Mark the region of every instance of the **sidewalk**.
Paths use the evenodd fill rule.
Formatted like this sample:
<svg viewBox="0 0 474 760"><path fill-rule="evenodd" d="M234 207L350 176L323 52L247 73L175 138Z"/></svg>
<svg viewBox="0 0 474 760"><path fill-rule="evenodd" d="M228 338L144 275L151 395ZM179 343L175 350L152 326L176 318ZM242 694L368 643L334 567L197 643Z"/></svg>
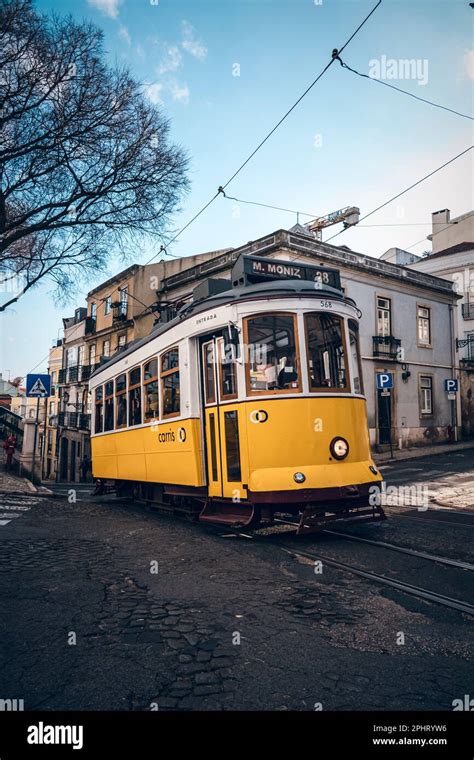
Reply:
<svg viewBox="0 0 474 760"><path fill-rule="evenodd" d="M381 453L373 452L373 458L376 463L379 464L416 458L432 456L440 454L455 453L469 449L474 449L474 440L461 442L404 449L393 448L393 456L391 456L390 451ZM473 462L474 460L474 450L473 452Z"/></svg>
<svg viewBox="0 0 474 760"><path fill-rule="evenodd" d="M36 493L36 487L25 478L18 477L18 476L5 470L5 466L3 463L0 467L0 493Z"/></svg>
<svg viewBox="0 0 474 760"><path fill-rule="evenodd" d="M17 494L21 493L26 494L30 494L47 495L52 493L51 491L43 486L36 486L27 479L16 475L10 472L5 470L5 466L2 462L0 465L0 494L4 493L11 494Z"/></svg>

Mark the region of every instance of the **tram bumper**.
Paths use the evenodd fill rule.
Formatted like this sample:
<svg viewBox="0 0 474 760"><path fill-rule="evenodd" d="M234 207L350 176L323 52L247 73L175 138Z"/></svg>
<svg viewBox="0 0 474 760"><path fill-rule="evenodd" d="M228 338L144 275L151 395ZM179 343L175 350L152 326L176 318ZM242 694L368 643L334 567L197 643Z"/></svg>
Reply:
<svg viewBox="0 0 474 760"><path fill-rule="evenodd" d="M372 460L362 462L349 463L336 467L329 465L316 465L296 467L272 468L256 470L250 475L248 495L249 501L255 504L272 505L272 512L281 512L300 513L301 517L298 533L313 532L327 527L328 523L352 521L362 522L367 520L384 519L385 515L380 505L381 484L383 480Z"/></svg>

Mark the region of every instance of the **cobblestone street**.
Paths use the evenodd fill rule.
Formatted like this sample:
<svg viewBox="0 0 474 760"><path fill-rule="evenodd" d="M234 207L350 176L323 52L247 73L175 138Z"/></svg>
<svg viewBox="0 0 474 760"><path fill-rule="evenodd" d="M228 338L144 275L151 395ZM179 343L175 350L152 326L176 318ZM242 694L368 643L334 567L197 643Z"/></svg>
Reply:
<svg viewBox="0 0 474 760"><path fill-rule="evenodd" d="M468 693L472 666L468 634L468 616L324 565L322 574L315 573L314 562L289 553L293 549L318 552L468 601L470 572L328 536L287 539L288 551L281 551L279 532L263 531L255 540L181 521L111 497L91 498L82 486L76 503L69 503L61 487L53 497L38 497L0 529L2 659L0 674L1 696L25 699L25 709L206 710L213 709L314 710L451 709L452 701ZM461 524L429 520L410 520L395 511L386 523L352 529L350 533L473 563L467 540L474 524L467 513ZM395 473L402 480L404 465L399 462ZM9 497L10 510L23 496ZM460 471L466 470L467 459L458 459Z"/></svg>

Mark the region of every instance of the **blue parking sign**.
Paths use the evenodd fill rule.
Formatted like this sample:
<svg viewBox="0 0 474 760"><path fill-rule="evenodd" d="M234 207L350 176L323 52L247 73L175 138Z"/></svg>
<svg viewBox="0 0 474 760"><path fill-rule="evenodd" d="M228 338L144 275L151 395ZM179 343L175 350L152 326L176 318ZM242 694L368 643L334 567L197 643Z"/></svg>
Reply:
<svg viewBox="0 0 474 760"><path fill-rule="evenodd" d="M28 374L26 378L26 397L45 398L50 396L50 374Z"/></svg>
<svg viewBox="0 0 474 760"><path fill-rule="evenodd" d="M393 373L376 373L377 385L377 389L381 390L390 389L393 387Z"/></svg>
<svg viewBox="0 0 474 760"><path fill-rule="evenodd" d="M445 391L449 393L453 393L458 392L459 388L459 381L456 379L445 379L444 383L445 387Z"/></svg>

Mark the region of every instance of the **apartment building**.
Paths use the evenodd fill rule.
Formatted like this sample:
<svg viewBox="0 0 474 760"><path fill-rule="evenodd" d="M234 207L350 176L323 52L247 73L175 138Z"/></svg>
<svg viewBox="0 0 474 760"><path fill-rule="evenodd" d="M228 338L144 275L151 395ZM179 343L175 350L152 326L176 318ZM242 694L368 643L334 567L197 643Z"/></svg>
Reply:
<svg viewBox="0 0 474 760"><path fill-rule="evenodd" d="M44 436L42 454L42 475L43 479L55 480L57 475L58 449L59 445L58 432L58 424L60 403L59 392L59 375L62 367L63 355L63 340L61 339L56 341L54 346L50 349L48 361L48 374L50 375L51 389L51 394L46 403L46 412L44 426Z"/></svg>
<svg viewBox="0 0 474 760"><path fill-rule="evenodd" d="M453 283L454 288L459 297L458 305L455 314L457 336L453 347L453 360L456 366L456 376L459 380L459 391L461 407L461 423L464 436L474 436L474 211L452 218L448 209L432 213L432 232L427 238L431 240L433 249L431 254L422 257L410 264L411 269L444 278Z"/></svg>

